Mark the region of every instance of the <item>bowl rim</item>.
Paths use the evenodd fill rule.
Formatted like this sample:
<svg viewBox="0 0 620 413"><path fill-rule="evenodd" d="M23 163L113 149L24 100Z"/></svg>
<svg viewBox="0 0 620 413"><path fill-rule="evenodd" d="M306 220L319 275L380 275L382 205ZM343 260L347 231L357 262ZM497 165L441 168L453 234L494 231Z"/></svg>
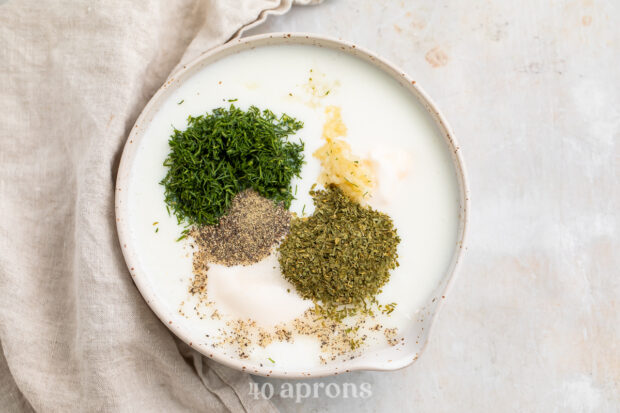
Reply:
<svg viewBox="0 0 620 413"><path fill-rule="evenodd" d="M304 44L340 50L372 64L407 88L425 108L431 116L452 153L452 160L457 177L460 195L459 224L457 243L450 265L438 285L434 295L445 298L453 284L463 256L469 217L470 200L464 163L451 127L434 102L412 78L388 60L352 42L318 34L298 32L279 32L262 34L235 39L203 53L188 63L178 67L152 97L142 110L128 136L123 149L117 173L115 189L115 213L117 232L122 252L133 281L149 307L155 313L165 326L184 342L205 356L234 369L267 377L294 378L322 377L360 370L389 371L406 367L414 363L426 348L433 326L445 300L440 299L432 309L422 345L417 353L406 353L401 358L390 363L356 363L347 368L339 368L340 363L308 369L292 369L285 371L274 370L273 366L258 366L226 355L216 348L210 349L194 344L185 328L173 321L175 315L166 311L164 303L159 303L147 277L143 275L135 258L136 253L131 247L129 230L127 224L128 211L127 204L128 191L123 191L129 178L131 167L144 131L141 125L148 125L151 116L163 102L162 98L171 87L182 83L184 76L192 76L194 70L206 60L222 58L251 48L275 44Z"/></svg>

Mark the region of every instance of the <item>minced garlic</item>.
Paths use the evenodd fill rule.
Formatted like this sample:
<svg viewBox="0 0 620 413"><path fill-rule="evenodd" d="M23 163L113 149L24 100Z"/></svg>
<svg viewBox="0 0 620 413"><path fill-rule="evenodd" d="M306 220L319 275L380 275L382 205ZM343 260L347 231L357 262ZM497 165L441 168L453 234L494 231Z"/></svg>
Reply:
<svg viewBox="0 0 620 413"><path fill-rule="evenodd" d="M347 134L347 130L346 126L342 120L341 111L340 107L334 106L328 106L325 108L326 120L323 129L322 137L327 140L331 140L336 138L345 136Z"/></svg>
<svg viewBox="0 0 620 413"><path fill-rule="evenodd" d="M373 165L371 161L359 158L353 154L348 143L340 138L347 134L347 129L342 120L340 107L329 106L325 108L326 117L322 137L326 140L325 144L315 151L313 155L320 160L322 168L319 180L323 185L334 184L340 188L344 193L352 199L359 202L368 198L375 184Z"/></svg>

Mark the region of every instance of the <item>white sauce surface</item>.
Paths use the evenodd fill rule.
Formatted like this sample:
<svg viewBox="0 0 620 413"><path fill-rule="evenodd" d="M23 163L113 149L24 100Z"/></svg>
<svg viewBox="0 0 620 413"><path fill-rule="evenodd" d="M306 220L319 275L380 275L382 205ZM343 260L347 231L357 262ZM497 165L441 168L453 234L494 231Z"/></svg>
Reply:
<svg viewBox="0 0 620 413"><path fill-rule="evenodd" d="M301 138L306 144L303 179L293 183L297 188L297 198L290 209L300 214L305 204L306 215L313 211L312 200L307 193L319 174L319 163L311 154L324 142L320 140L326 104L340 106L348 132L346 139L355 154L375 160L379 166L378 185L370 204L391 216L401 238L398 267L378 298L381 303L397 302L396 311L384 322L390 326L405 328L445 274L457 243L459 193L456 176L448 148L428 113L409 93L390 77L364 61L332 50L309 46L281 45L261 47L227 57L206 67L183 84L162 106L148 128L138 150L129 185L130 227L141 262L158 296L175 314L181 301L188 300L187 290L191 277L191 249L186 241L176 242L182 229L166 211L162 187L159 183L166 171L162 164L169 151L168 140L173 128L185 129L187 116L203 114L217 107L229 105L227 99L238 99L234 104L243 108L253 105L270 109L277 114L284 112L304 122L305 126L293 139ZM276 256L250 267L226 267L212 265L209 274L208 295L224 319L218 320L191 318L181 320L201 338L208 334L212 337L227 318L250 318L267 327L299 317L311 304L299 298L290 284L280 275ZM267 356L277 358L279 367L296 368L310 367L318 364L319 346L315 339L299 338L294 344L274 343L265 348L255 348L249 359L264 360ZM329 90L329 94L321 97L311 96L308 84L309 76L320 91ZM388 347L384 340L377 340L377 348ZM307 357L298 357L302 350Z"/></svg>

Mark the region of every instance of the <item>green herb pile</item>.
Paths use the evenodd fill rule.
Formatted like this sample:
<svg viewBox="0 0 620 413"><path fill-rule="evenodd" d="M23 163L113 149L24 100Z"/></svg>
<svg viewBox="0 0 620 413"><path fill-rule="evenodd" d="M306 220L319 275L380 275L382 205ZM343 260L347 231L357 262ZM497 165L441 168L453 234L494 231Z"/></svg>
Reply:
<svg viewBox="0 0 620 413"><path fill-rule="evenodd" d="M371 208L362 206L348 198L335 186L331 185L325 190L311 191L315 206L315 212L309 218L298 218L293 221L288 235L279 247L279 260L282 272L285 278L294 285L298 293L304 298L313 300L320 312L331 318L338 319L354 314L361 310L366 311L369 304L376 303L375 296L389 279L389 271L397 266L397 246L400 241L390 217Z"/></svg>
<svg viewBox="0 0 620 413"><path fill-rule="evenodd" d="M283 114L278 118L269 110L260 110L253 105L247 112L232 105L228 109L220 108L202 116L188 118L188 128L182 131L176 129L169 140L170 152L163 165L169 168L166 177L160 182L165 188L165 202L178 218L179 222L185 221L193 225L214 225L228 210L235 195L245 189L252 188L264 197L283 203L287 209L293 197L290 186L291 179L299 175L303 162L303 143L288 142L287 137L303 127L303 123Z"/></svg>

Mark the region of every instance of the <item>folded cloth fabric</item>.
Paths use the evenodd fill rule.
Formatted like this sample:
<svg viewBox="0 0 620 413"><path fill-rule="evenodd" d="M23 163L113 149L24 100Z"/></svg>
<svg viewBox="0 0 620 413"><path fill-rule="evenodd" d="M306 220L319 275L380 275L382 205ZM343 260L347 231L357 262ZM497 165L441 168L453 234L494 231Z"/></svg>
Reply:
<svg viewBox="0 0 620 413"><path fill-rule="evenodd" d="M218 0L132 1L108 0L104 2L65 0L46 2L31 0L0 0L0 212L0 368L0 412L32 411L248 411L265 412L275 410L269 401L252 399L249 394L250 376L207 360L175 338L146 306L128 274L118 243L114 220L114 181L124 140L143 106L176 66L240 33L244 28L262 22L268 15L288 12L293 0Z"/></svg>

